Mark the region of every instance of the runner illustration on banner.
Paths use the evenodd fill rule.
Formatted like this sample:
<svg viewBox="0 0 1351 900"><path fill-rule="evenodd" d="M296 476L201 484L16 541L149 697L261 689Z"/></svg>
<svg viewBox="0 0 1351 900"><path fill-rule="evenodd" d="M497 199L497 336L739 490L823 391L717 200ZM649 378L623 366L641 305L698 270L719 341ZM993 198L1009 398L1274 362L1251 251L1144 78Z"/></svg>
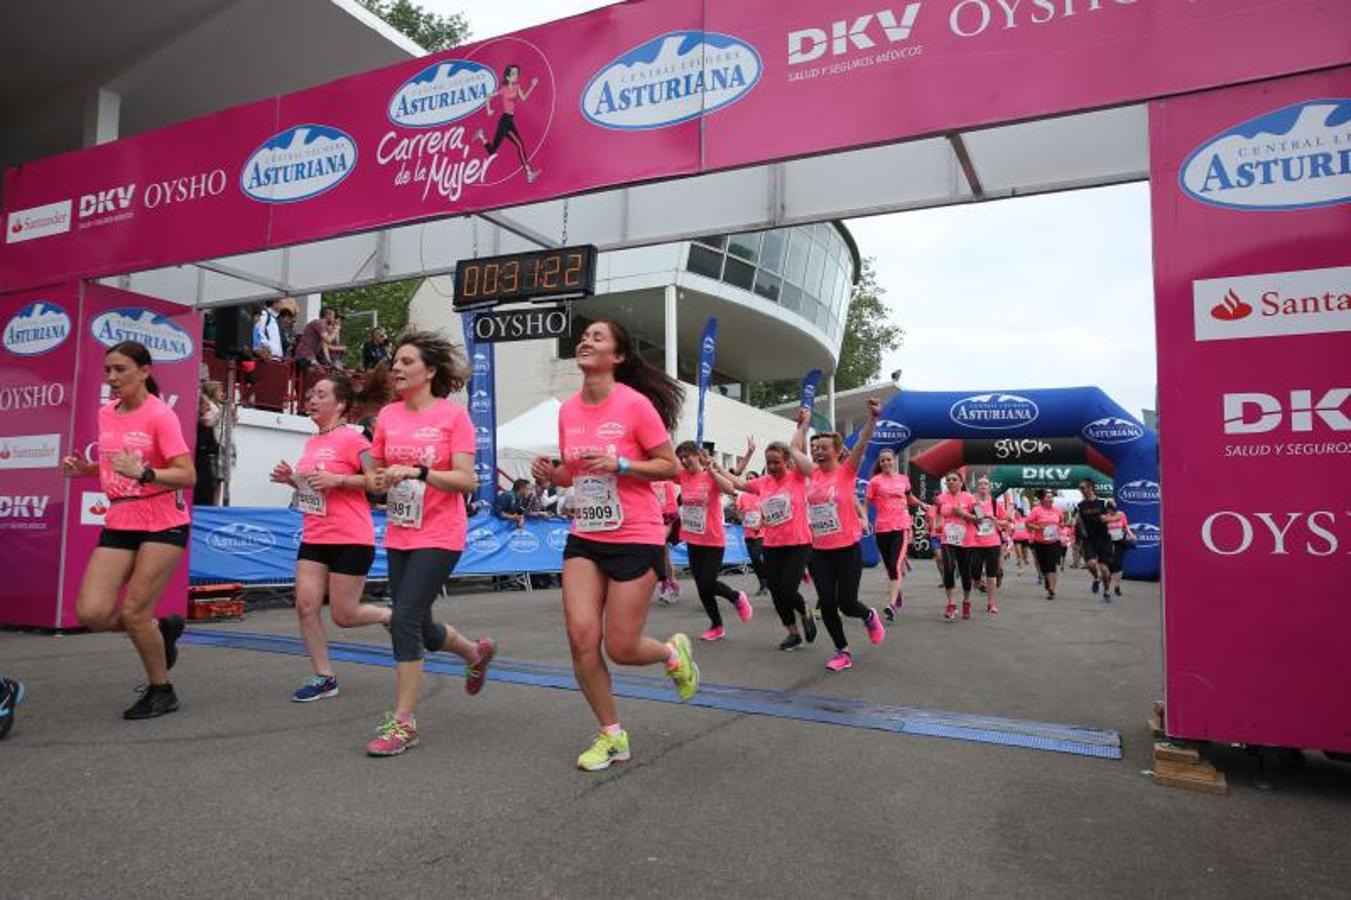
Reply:
<svg viewBox="0 0 1351 900"><path fill-rule="evenodd" d="M524 143L515 123L516 102L525 102L538 84L538 78L532 78L528 87L522 88L520 84L520 65L513 63L504 68L502 85L487 98L485 110L490 119L494 115L492 103L494 98L501 97L502 113L491 141L487 140L484 130L480 127L472 138L484 143L486 151L491 155L496 154L503 141L509 139L516 149L528 183L533 183L540 174L540 170L532 169Z"/></svg>

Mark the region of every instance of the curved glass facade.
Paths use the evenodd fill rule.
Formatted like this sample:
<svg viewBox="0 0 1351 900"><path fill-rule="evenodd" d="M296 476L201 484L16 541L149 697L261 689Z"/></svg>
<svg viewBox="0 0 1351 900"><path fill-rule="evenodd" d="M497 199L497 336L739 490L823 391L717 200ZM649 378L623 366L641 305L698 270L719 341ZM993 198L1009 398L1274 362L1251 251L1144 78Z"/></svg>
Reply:
<svg viewBox="0 0 1351 900"><path fill-rule="evenodd" d="M829 223L817 224L756 232L700 237L690 243L687 264L688 270L755 293L799 316L819 328L836 347L842 336L854 276L852 255L848 245L835 226Z"/></svg>

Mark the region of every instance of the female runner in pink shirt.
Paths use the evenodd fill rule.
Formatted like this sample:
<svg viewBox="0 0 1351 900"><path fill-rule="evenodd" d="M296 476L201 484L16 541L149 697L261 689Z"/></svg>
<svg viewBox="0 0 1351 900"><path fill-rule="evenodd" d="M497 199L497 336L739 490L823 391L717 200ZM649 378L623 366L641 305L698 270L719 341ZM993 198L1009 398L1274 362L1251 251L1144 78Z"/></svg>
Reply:
<svg viewBox="0 0 1351 900"><path fill-rule="evenodd" d="M743 533L743 540L749 560L758 582L756 596L761 596L768 592L768 583L763 551L762 509L759 495L749 491L742 491L736 495L736 509L741 521ZM747 480L753 480L759 477L758 472L747 473Z"/></svg>
<svg viewBox="0 0 1351 900"><path fill-rule="evenodd" d="M315 383L307 399L307 412L319 431L308 439L295 467L283 460L272 469L271 481L295 487L294 505L303 515L303 527L295 573L295 604L300 627L314 674L292 695L295 702L310 702L337 695L340 689L329 657L326 637L320 613L325 595L329 597L332 620L341 629L391 623L391 609L360 604L367 574L375 558L375 539L370 507L365 494L366 476L374 471L369 442L360 432L348 427L345 420L357 396L348 377L334 371Z"/></svg>
<svg viewBox="0 0 1351 900"><path fill-rule="evenodd" d="M678 500L679 486L676 480L651 481L650 486L657 497L661 507L663 523L668 528L663 547L663 570L658 586L658 601L667 605L677 602L680 595L680 588L671 559L671 548L680 541L680 521Z"/></svg>
<svg viewBox="0 0 1351 900"><path fill-rule="evenodd" d="M1002 570L1003 532L1008 522L1004 504L993 499L990 478L982 476L977 480L977 493L971 509L976 519L967 530L966 549L971 578L978 579L983 575L987 602L987 614L998 615L996 591L1002 583Z"/></svg>
<svg viewBox="0 0 1351 900"><path fill-rule="evenodd" d="M123 712L125 719L148 719L178 710L178 701L167 674L177 661L176 643L185 625L179 616L154 617L154 608L183 556L188 538L190 513L181 493L196 483L193 457L183 437L180 422L161 397L151 372L152 358L145 345L124 340L110 348L104 358L104 377L113 399L98 410L98 462L90 462L81 454L68 454L60 463L67 477L97 475L110 504L99 540L84 572L77 601L77 618L92 631L125 631L138 653L147 676L147 686L135 704ZM125 585L126 592L121 604L118 597Z"/></svg>
<svg viewBox="0 0 1351 900"><path fill-rule="evenodd" d="M466 660L466 693L476 695L485 683L487 667L495 652L495 643L487 637L472 641L432 617L432 606L454 569L465 546L467 526L465 495L476 489L474 469L475 434L466 410L445 398L464 387L468 368L456 347L434 332L414 331L399 337L390 370L399 400L382 408L376 419L371 454L374 471L366 480L370 491L386 493L386 550L393 609L390 625L396 673L395 711L378 728L376 737L366 745L371 756L394 756L419 743L415 714L423 684L423 652L450 651Z"/></svg>
<svg viewBox="0 0 1351 900"><path fill-rule="evenodd" d="M943 584L947 600L944 617L949 623L956 620L955 590L957 578L960 577L962 585L962 619L970 619L970 594L972 585L967 549L968 531L975 519L971 511L975 498L964 489L964 477L958 470L948 472L944 479L944 489L934 500L933 513L941 530L942 550Z"/></svg>
<svg viewBox="0 0 1351 900"><path fill-rule="evenodd" d="M693 441L685 441L676 447L677 458L682 467L676 478L680 486L680 536L686 545L690 569L703 607L710 620L710 628L701 635L701 641L718 641L726 635L717 602L719 596L733 604L741 621L751 621L753 610L745 592L735 591L717 578L725 552L725 530L722 506L722 493L735 494L735 488L729 481L716 475L706 468L710 457Z"/></svg>
<svg viewBox="0 0 1351 900"><path fill-rule="evenodd" d="M578 342L575 357L584 379L581 390L564 402L559 415L560 466L540 457L533 464L534 477L572 488L577 509L563 554L563 609L576 679L601 729L577 761L578 768L594 772L630 758L629 738L619 722L604 653L616 664L641 666L663 663L681 701L689 701L698 690L699 673L688 637L679 632L664 643L642 634L655 583L662 570L662 549L665 531L658 502L649 482L674 478L678 467L669 435L678 418L683 393L679 383L644 362L636 352L628 332L615 321L603 319L590 323Z"/></svg>
<svg viewBox="0 0 1351 900"><path fill-rule="evenodd" d="M1034 557L1047 589L1046 600L1054 600L1058 567L1063 554L1062 537L1065 529L1062 512L1054 507L1055 490L1042 489L1039 494L1039 503L1030 510L1026 522L1031 539Z"/></svg>
<svg viewBox="0 0 1351 900"><path fill-rule="evenodd" d="M879 452L873 475L866 490L865 498L875 508L876 516L873 527L879 552L889 579L889 599L884 611L887 621L893 621L903 602L902 587L905 571L905 561L911 538L912 521L910 507L920 504L911 489L909 477L896 472L896 456L890 449Z"/></svg>
<svg viewBox="0 0 1351 900"><path fill-rule="evenodd" d="M1010 511L1011 536L1014 546L1014 551L1018 569L1020 570L1028 563L1028 548L1030 537L1026 524L1026 516L1016 507Z"/></svg>
<svg viewBox="0 0 1351 900"><path fill-rule="evenodd" d="M839 613L864 620L871 643L880 644L885 638L885 628L878 613L858 602L858 593L862 570L861 540L862 530L855 489L859 465L873 432L881 407L880 399L870 398L867 402L869 418L852 450L840 461L844 446L841 436L833 432L817 434L812 438L810 458L804 451L810 414L806 409L799 411L798 426L790 446L796 468L808 479L806 496L812 545L809 567L820 604L823 623L837 651L825 666L830 672L852 668L852 657Z"/></svg>

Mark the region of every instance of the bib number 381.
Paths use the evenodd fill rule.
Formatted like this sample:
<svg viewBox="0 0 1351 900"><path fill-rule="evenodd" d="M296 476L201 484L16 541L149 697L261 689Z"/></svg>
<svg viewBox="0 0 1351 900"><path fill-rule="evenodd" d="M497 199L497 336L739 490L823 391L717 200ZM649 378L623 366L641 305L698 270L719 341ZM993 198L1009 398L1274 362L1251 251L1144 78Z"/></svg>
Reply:
<svg viewBox="0 0 1351 900"><path fill-rule="evenodd" d="M390 525L412 529L421 529L425 502L426 482L408 479L399 482L388 490L386 500L387 520Z"/></svg>

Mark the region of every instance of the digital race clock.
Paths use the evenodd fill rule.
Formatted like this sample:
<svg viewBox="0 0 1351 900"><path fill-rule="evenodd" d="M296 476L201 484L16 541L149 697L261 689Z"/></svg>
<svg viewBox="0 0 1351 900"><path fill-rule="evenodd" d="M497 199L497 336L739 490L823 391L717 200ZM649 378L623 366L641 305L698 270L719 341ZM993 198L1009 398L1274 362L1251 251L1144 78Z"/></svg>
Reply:
<svg viewBox="0 0 1351 900"><path fill-rule="evenodd" d="M457 309L482 307L503 303L545 298L590 296L594 293L596 272L597 249L593 244L539 251L460 260L456 267L453 307Z"/></svg>

